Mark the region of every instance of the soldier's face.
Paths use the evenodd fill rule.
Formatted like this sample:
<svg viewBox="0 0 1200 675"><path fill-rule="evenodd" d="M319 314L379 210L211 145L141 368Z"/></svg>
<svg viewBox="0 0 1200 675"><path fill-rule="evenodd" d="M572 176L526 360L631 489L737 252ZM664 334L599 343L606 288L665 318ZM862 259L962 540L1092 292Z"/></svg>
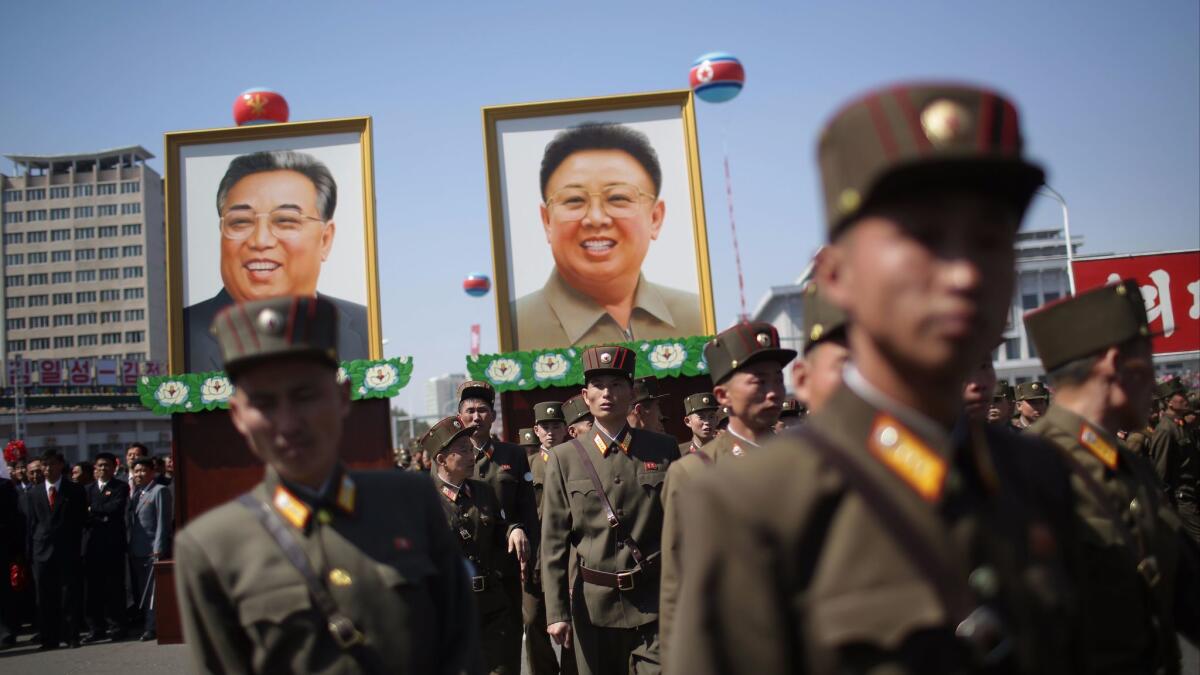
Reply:
<svg viewBox="0 0 1200 675"><path fill-rule="evenodd" d="M540 206L544 230L559 272L571 286L586 292L592 287L639 274L650 243L658 237L665 213L664 202L650 197L642 197L623 216L615 217L604 211L602 192L606 187L621 184L637 186L646 195L654 195L654 186L647 172L630 154L619 150L583 150L568 156L551 175L545 187L548 200L565 188L580 188L593 194L586 210L581 215L568 215L554 204Z"/></svg>
<svg viewBox="0 0 1200 675"><path fill-rule="evenodd" d="M988 421L993 423L1010 420L1013 412L1013 406L1011 401L1006 398L1000 397L998 398L993 398L988 407L988 412L987 417Z"/></svg>
<svg viewBox="0 0 1200 675"><path fill-rule="evenodd" d="M821 409L841 384L843 368L849 359L849 349L843 340L831 339L818 343L793 364L793 384L797 399L805 403L810 412L815 412Z"/></svg>
<svg viewBox="0 0 1200 675"><path fill-rule="evenodd" d="M632 398L633 389L631 381L626 377L619 375L600 375L589 378L583 391L584 400L594 418L610 425L625 418L629 411ZM615 432L616 428L609 430Z"/></svg>
<svg viewBox="0 0 1200 675"><path fill-rule="evenodd" d="M962 395L965 413L972 419L979 420L986 419L990 405L991 394L995 387L997 379L994 367L989 357L979 364L968 377L963 387Z"/></svg>
<svg viewBox="0 0 1200 675"><path fill-rule="evenodd" d="M1110 406L1117 412L1119 426L1128 429L1139 428L1151 409L1155 385L1155 376L1151 346L1148 340L1139 340L1120 351L1116 357L1117 361L1110 374L1117 386L1113 387L1110 396Z"/></svg>
<svg viewBox="0 0 1200 675"><path fill-rule="evenodd" d="M663 424L663 418L659 404L657 400L651 399L640 402L634 405L631 414L630 422L633 426L661 433L665 433L665 428Z"/></svg>
<svg viewBox="0 0 1200 675"><path fill-rule="evenodd" d="M1014 239L1019 221L1013 208L1000 200L971 192L929 193L886 205L853 223L818 262L818 276L831 301L849 311L852 350L864 349L893 369L948 389L960 386L964 376L990 352L1000 336L1011 299L1014 275Z"/></svg>
<svg viewBox="0 0 1200 675"><path fill-rule="evenodd" d="M756 431L765 431L771 429L779 418L785 396L784 380L781 366L774 362L758 362L742 368L735 372L722 384L714 387L714 393L719 403L729 408L731 416L738 418L742 423Z"/></svg>
<svg viewBox="0 0 1200 675"><path fill-rule="evenodd" d="M319 488L332 472L337 460L343 423L349 412L350 399L348 383L338 385L334 370L327 364L301 358L266 360L238 376L234 395L230 400L231 419L254 453L286 479L310 487Z"/></svg>
<svg viewBox="0 0 1200 675"><path fill-rule="evenodd" d="M567 434L566 424L561 421L553 420L536 423L534 429L543 449L549 449L564 442Z"/></svg>
<svg viewBox="0 0 1200 675"><path fill-rule="evenodd" d="M685 416L685 422L695 438L705 444L714 437L715 433L714 420L715 410L702 410Z"/></svg>
<svg viewBox="0 0 1200 675"><path fill-rule="evenodd" d="M592 427L592 421L589 419L585 419L569 425L568 430L568 434L573 438L577 438L587 433Z"/></svg>
<svg viewBox="0 0 1200 675"><path fill-rule="evenodd" d="M1047 407L1047 403L1046 399L1028 399L1017 403L1017 409L1020 415L1027 420L1033 421L1039 419L1045 412Z"/></svg>
<svg viewBox="0 0 1200 675"><path fill-rule="evenodd" d="M468 399L460 403L459 420L464 426L475 427L474 437L481 440L487 438L493 423L495 422L496 416L491 404L485 401L476 399Z"/></svg>
<svg viewBox="0 0 1200 675"><path fill-rule="evenodd" d="M259 220L249 238L236 240L221 236L221 273L224 286L235 301L241 302L285 295L315 295L321 265L331 251L336 227L332 221L326 223L305 219L296 236L284 238L275 236L265 218ZM243 178L233 185L227 193L223 216L232 212L251 213L268 213L276 209L292 210L313 218L319 218L316 186L305 175L292 171L270 171L252 174Z"/></svg>
<svg viewBox="0 0 1200 675"><path fill-rule="evenodd" d="M447 480L459 485L472 474L474 467L474 449L467 434L456 439L443 451L435 457L439 469Z"/></svg>

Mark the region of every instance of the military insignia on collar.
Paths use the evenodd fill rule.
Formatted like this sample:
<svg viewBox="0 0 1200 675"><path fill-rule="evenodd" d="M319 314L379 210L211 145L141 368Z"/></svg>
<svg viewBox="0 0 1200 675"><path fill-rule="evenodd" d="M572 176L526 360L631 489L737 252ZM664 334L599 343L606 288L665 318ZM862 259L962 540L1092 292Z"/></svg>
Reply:
<svg viewBox="0 0 1200 675"><path fill-rule="evenodd" d="M938 99L926 106L920 115L920 121L923 132L927 138L933 145L938 146L953 142L963 137L969 132L971 124L970 114L962 104L948 99Z"/></svg>
<svg viewBox="0 0 1200 675"><path fill-rule="evenodd" d="M549 453L545 450L542 450L541 454L541 458L542 458L544 462L548 462L549 457Z"/></svg>
<svg viewBox="0 0 1200 675"><path fill-rule="evenodd" d="M602 454L606 456L608 450L608 446L606 442L601 438L601 434L597 433L593 437L593 442L595 446L599 449Z"/></svg>
<svg viewBox="0 0 1200 675"><path fill-rule="evenodd" d="M277 311L270 308L262 310L257 317L257 325L260 331L269 335L278 335L282 333L284 323L282 315Z"/></svg>
<svg viewBox="0 0 1200 675"><path fill-rule="evenodd" d="M354 512L356 497L356 486L351 478L347 475L343 473L336 500L338 507L349 514Z"/></svg>
<svg viewBox="0 0 1200 675"><path fill-rule="evenodd" d="M1098 435L1087 423L1083 423L1079 435L1078 442L1086 448L1109 469L1116 469L1119 457L1117 449Z"/></svg>
<svg viewBox="0 0 1200 675"><path fill-rule="evenodd" d="M771 345L771 336L766 332L761 332L756 335L756 340L758 344L762 347L767 347Z"/></svg>
<svg viewBox="0 0 1200 675"><path fill-rule="evenodd" d="M889 415L879 414L876 419L867 440L870 451L926 501L935 502L940 498L948 469L946 461L914 434Z"/></svg>
<svg viewBox="0 0 1200 675"><path fill-rule="evenodd" d="M279 484L276 488L273 498L273 504L276 510L297 529L304 529L311 514L311 510L302 502L291 495L283 486Z"/></svg>

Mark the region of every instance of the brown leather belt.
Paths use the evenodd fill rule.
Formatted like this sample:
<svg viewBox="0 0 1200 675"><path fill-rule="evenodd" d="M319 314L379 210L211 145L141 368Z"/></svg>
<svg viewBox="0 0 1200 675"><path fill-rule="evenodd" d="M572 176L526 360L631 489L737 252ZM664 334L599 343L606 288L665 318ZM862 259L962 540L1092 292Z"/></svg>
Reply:
<svg viewBox="0 0 1200 675"><path fill-rule="evenodd" d="M636 579L644 575L657 566L660 553L656 552L645 558L644 565L632 570L628 570L616 573L602 571L589 568L580 563L579 567L580 575L585 583L626 591L634 590L636 583Z"/></svg>

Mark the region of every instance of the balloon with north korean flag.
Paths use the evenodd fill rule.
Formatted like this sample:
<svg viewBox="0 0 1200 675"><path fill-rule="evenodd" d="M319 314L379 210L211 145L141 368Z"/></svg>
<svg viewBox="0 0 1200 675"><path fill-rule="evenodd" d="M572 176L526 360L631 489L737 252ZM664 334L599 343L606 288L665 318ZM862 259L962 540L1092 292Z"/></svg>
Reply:
<svg viewBox="0 0 1200 675"><path fill-rule="evenodd" d="M286 100L282 94L267 88L252 88L239 95L235 100L233 106L233 117L238 126L287 122L289 118L289 108Z"/></svg>
<svg viewBox="0 0 1200 675"><path fill-rule="evenodd" d="M710 103L722 103L732 100L741 92L745 81L745 71L740 61L731 54L723 52L713 52L702 55L695 60L689 74L690 87L700 99Z"/></svg>

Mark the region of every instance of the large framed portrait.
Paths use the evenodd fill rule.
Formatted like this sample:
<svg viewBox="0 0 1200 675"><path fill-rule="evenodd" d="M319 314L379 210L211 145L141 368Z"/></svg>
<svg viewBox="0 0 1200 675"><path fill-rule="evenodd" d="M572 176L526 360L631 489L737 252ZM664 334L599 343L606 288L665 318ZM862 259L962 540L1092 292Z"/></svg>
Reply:
<svg viewBox="0 0 1200 675"><path fill-rule="evenodd" d="M713 334L715 323L692 93L685 90L485 107L483 117L500 349L506 352Z"/></svg>
<svg viewBox="0 0 1200 675"><path fill-rule="evenodd" d="M382 359L381 322L379 312L370 117L351 118L167 133L165 139L166 172L165 185L170 373L223 370L219 347L209 328L220 310L235 303L284 295L322 295L337 305L339 316L339 359Z"/></svg>

